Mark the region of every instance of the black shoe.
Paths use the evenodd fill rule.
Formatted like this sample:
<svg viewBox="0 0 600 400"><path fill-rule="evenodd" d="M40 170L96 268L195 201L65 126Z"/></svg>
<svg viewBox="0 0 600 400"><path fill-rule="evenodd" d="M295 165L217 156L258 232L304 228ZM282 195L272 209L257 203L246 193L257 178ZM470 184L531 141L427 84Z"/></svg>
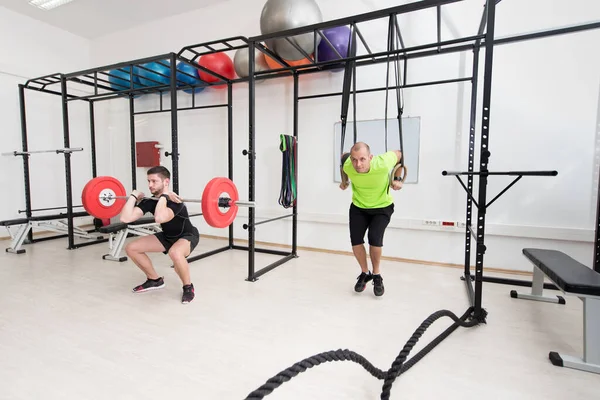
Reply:
<svg viewBox="0 0 600 400"><path fill-rule="evenodd" d="M185 304L190 303L194 298L195 297L193 284L189 284L191 285L184 285L183 288L182 303Z"/></svg>
<svg viewBox="0 0 600 400"><path fill-rule="evenodd" d="M163 288L165 285L163 277L161 277L155 280L147 279L144 283L133 288L133 292L138 293L159 289Z"/></svg>
<svg viewBox="0 0 600 400"><path fill-rule="evenodd" d="M360 292L364 291L367 282L369 282L373 277L373 276L369 270L368 274L363 272L358 276L354 289L356 292Z"/></svg>
<svg viewBox="0 0 600 400"><path fill-rule="evenodd" d="M380 274L376 274L378 275L373 275L374 294L377 296L382 296L384 293L384 289L383 280Z"/></svg>

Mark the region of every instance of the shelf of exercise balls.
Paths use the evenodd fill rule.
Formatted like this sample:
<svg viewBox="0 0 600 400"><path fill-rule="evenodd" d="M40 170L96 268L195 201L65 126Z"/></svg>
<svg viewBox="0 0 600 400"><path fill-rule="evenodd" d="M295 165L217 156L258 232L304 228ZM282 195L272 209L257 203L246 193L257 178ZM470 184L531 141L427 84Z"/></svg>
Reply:
<svg viewBox="0 0 600 400"><path fill-rule="evenodd" d="M94 93L85 95L67 93L68 100L91 100L98 101L154 93L169 92L173 89L171 83L170 61L174 59L176 64L184 63L195 69L201 70L210 75L214 76L220 80L213 82L205 82L181 68L176 68L175 75L175 91L190 90L190 91L213 86L227 84L229 80L212 71L200 66L195 62L179 56L174 53L170 53L157 56L108 65L64 75L67 82L94 88ZM61 95L60 91L51 91L46 87L61 83L61 74L55 74L30 80L27 87L36 90L48 92L54 94ZM180 79L186 76L198 79L199 84L193 85ZM155 70L146 67L149 63L153 63L164 68L165 71ZM160 82L161 78L169 82ZM144 86L141 82L147 83ZM164 72L168 71L168 75Z"/></svg>

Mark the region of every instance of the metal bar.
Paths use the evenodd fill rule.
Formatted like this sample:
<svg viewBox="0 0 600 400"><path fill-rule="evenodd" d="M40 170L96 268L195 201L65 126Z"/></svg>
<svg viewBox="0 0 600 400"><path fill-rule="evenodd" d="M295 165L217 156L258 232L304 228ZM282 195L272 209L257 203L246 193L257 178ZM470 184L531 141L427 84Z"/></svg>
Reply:
<svg viewBox="0 0 600 400"><path fill-rule="evenodd" d="M26 109L25 92L24 90L25 86L21 84L18 85L19 91L20 114L21 126L22 152L28 152L27 124ZM29 156L27 155L23 157L24 185L25 197L26 217L29 218L32 216L31 203L31 190L30 183L29 160ZM33 237L30 229L28 236L28 240L31 241Z"/></svg>
<svg viewBox="0 0 600 400"><path fill-rule="evenodd" d="M532 281L514 279L483 276L482 279L485 282L501 284L509 285L513 286L532 287ZM543 288L549 290L556 290L561 291L558 287L552 283L544 283ZM466 275L473 279L474 279L474 275Z"/></svg>
<svg viewBox="0 0 600 400"><path fill-rule="evenodd" d="M546 30L523 34L515 35L508 37L502 37L494 40L494 45L500 45L522 41L537 39L560 35L580 32L600 28L600 21L597 21L589 23L574 25Z"/></svg>
<svg viewBox="0 0 600 400"><path fill-rule="evenodd" d="M89 104L90 126L90 140L91 146L92 168L92 177L95 178L97 177L97 171L96 148L95 124L94 103L90 101Z"/></svg>
<svg viewBox="0 0 600 400"><path fill-rule="evenodd" d="M51 153L61 154L74 152L83 151L83 148L61 148L63 149L42 150L22 152L18 151L6 152L0 154L3 156L27 156L32 154Z"/></svg>
<svg viewBox="0 0 600 400"><path fill-rule="evenodd" d="M254 281L261 276L290 260L294 259L296 257L292 254L289 254L283 258L270 264L263 268L257 271L256 272L253 276L253 281Z"/></svg>
<svg viewBox="0 0 600 400"><path fill-rule="evenodd" d="M208 45L219 44L224 44L230 48L228 49L221 50L224 51L232 50L232 46L227 43L228 42L238 40L248 44L248 38L241 36L234 36L236 37L231 37L223 39L200 43L183 47L177 54L178 57L182 57L182 53L186 50L190 50L194 48L201 47Z"/></svg>
<svg viewBox="0 0 600 400"><path fill-rule="evenodd" d="M289 214L272 218L270 219L260 221L255 223L254 226L256 226L279 220L287 218L292 217L296 214L291 213L293 214ZM245 223L244 228L245 229L249 228L248 227Z"/></svg>
<svg viewBox="0 0 600 400"><path fill-rule="evenodd" d="M47 93L61 96L61 94L59 91L55 91L43 88L28 87L24 87L29 90ZM76 96L72 95L67 95L68 98L76 98Z"/></svg>
<svg viewBox="0 0 600 400"><path fill-rule="evenodd" d="M291 255L292 254L288 251L284 251L268 249L260 248L255 248L255 252L274 255L287 256ZM238 250L246 250L246 251L250 248L247 246L234 245L231 249Z"/></svg>
<svg viewBox="0 0 600 400"><path fill-rule="evenodd" d="M72 181L71 170L71 152L64 152L65 170L65 176L67 204L68 232L68 249L74 249L74 234L73 211ZM64 146L68 149L70 145L69 117L68 113L67 82L65 75L61 75L62 106L63 126Z"/></svg>
<svg viewBox="0 0 600 400"><path fill-rule="evenodd" d="M229 246L225 246L214 250L208 251L199 255L187 258L188 263L189 263L220 253L231 249L230 248Z"/></svg>
<svg viewBox="0 0 600 400"><path fill-rule="evenodd" d="M558 174L557 170L539 171L488 171L485 167L480 171L467 171L463 172L451 171L443 171L441 175L447 176L470 175L490 176L494 175L505 176L557 176Z"/></svg>
<svg viewBox="0 0 600 400"><path fill-rule="evenodd" d="M471 81L472 80L471 76L466 78L459 78L428 82L409 84L397 86L390 86L388 90L404 88L411 88L443 84L455 83ZM300 96L298 100L303 100L310 99L327 97L338 96L343 95L343 92L335 92L333 93L328 93L312 95ZM363 89L355 91L357 94L368 93L380 91L384 91L387 89L384 87L379 87L377 88ZM350 93L352 94L355 92L351 91Z"/></svg>
<svg viewBox="0 0 600 400"><path fill-rule="evenodd" d="M480 206L478 209L477 228L477 242L475 272L475 293L474 316L477 318L483 318L486 314L482 308L482 291L483 287L482 283L484 254L486 249L484 242L485 235L486 199L487 190L488 166L490 153L489 149L491 96L492 84L493 58L494 50L493 46L495 27L495 15L496 5L495 0L487 0L487 26L485 50L484 76L482 113L480 159L480 171L485 173L479 175L479 189L478 202Z"/></svg>
<svg viewBox="0 0 600 400"><path fill-rule="evenodd" d="M93 241L74 244L73 249L76 249L89 246L98 244L103 243L105 243L109 241L109 238L106 238L102 239L98 239Z"/></svg>
<svg viewBox="0 0 600 400"><path fill-rule="evenodd" d="M137 187L137 173L136 166L137 168L136 157L136 142L135 119L135 108L133 95L129 95L129 100L130 126L130 156L132 183L132 187L135 188Z"/></svg>
<svg viewBox="0 0 600 400"><path fill-rule="evenodd" d="M297 230L298 226L297 216L298 208L297 210L298 198L298 187L297 174L298 168L296 152L291 153L291 157L294 157L294 180L296 191L296 198L293 206L292 219L292 255L297 258L297 244L298 234ZM297 152L299 128L299 78L298 74L294 74L294 100L293 133L296 143L296 150Z"/></svg>
<svg viewBox="0 0 600 400"><path fill-rule="evenodd" d="M473 306L475 303L475 295L473 286L473 282L471 278L464 278L470 276L470 272L464 275L466 276L461 277L465 282L466 287L470 306Z"/></svg>
<svg viewBox="0 0 600 400"><path fill-rule="evenodd" d="M255 135L254 133L255 125L255 64L253 61L255 58L255 42L250 42L248 50L249 54L249 104L248 108L249 112L249 131L248 148L247 153L249 166L248 179L249 187L248 192L250 201L255 201L255 156L254 152L255 142ZM248 241L249 245L248 258L248 275L247 279L251 281L255 279L255 232L254 228L255 220L255 209L250 207L248 217L248 224L250 228L248 230Z"/></svg>
<svg viewBox="0 0 600 400"><path fill-rule="evenodd" d="M464 183L460 178L458 175L457 178L462 187L464 188L466 193L467 193L468 198L474 203L476 207L479 207L476 200L474 199L472 194L472 190L468 189L466 185ZM472 187L471 185L470 187Z"/></svg>
<svg viewBox="0 0 600 400"><path fill-rule="evenodd" d="M372 52L366 41L359 28L357 24L354 25L354 30L359 38L363 44L368 53L368 54L372 54ZM349 42L347 54L350 54L350 48L351 44Z"/></svg>
<svg viewBox="0 0 600 400"><path fill-rule="evenodd" d="M522 175L515 179L505 188L490 201L486 206L487 207L491 206L498 198L508 190L516 183L522 178Z"/></svg>
<svg viewBox="0 0 600 400"><path fill-rule="evenodd" d="M228 178L233 181L233 175L234 171L233 164L233 101L233 85L230 81L227 85L228 99L227 107L228 129ZM234 245L234 230L233 223L229 225L228 232L228 236L229 244L230 248Z"/></svg>
<svg viewBox="0 0 600 400"><path fill-rule="evenodd" d="M160 55L145 58L112 64L99 67L92 68L71 73L65 75L68 79L82 75L86 75L91 73L98 72L126 67L132 67L151 62L169 58L172 53L168 53Z"/></svg>
<svg viewBox="0 0 600 400"><path fill-rule="evenodd" d="M471 224L467 225L467 229L470 233L474 240L477 240L477 236L471 225L469 225Z"/></svg>
<svg viewBox="0 0 600 400"><path fill-rule="evenodd" d="M475 147L475 143L476 137L475 133L477 121L477 103L478 87L479 67L480 45L476 43L473 53L473 61L471 87L470 122L469 133L468 172L473 172L474 167ZM467 186L465 189L467 193L466 210L466 224L467 228L465 232L465 247L464 270L465 276L470 275L471 251L471 233L476 241L476 237L471 227L472 223L473 202L478 207L472 196L473 180L473 175L467 176ZM470 288L472 294L472 283L468 283ZM473 297L470 297L471 305L473 305Z"/></svg>
<svg viewBox="0 0 600 400"><path fill-rule="evenodd" d="M66 206L60 206L62 207L43 208L36 209L32 209L29 211L34 212L45 211L56 210L60 210L65 209L68 207ZM18 213L25 213L28 211L26 210L18 210ZM73 206L73 208L81 208L84 206L80 205L75 205L77 206Z"/></svg>
<svg viewBox="0 0 600 400"><path fill-rule="evenodd" d="M171 101L171 124L172 146L172 169L171 174L173 185L173 190L175 193L179 193L179 161L178 138L177 92L177 88L176 75L177 71L176 64L177 60L176 55L172 52L171 59L171 89L170 93Z"/></svg>
<svg viewBox="0 0 600 400"><path fill-rule="evenodd" d="M313 64L316 62L316 57L315 59L304 50L296 43L293 41L289 39L291 38L286 37L285 40L298 50L303 56Z"/></svg>
<svg viewBox="0 0 600 400"><path fill-rule="evenodd" d="M437 6L437 38L438 42L441 42L441 6ZM437 48L440 49L440 47Z"/></svg>
<svg viewBox="0 0 600 400"><path fill-rule="evenodd" d="M263 42L268 39L288 37L295 36L300 34L313 32L314 30L344 25L349 25L381 18L387 17L391 14L402 14L457 2L463 0L424 0L393 7L379 10L354 16L334 20L316 24L308 25L302 27L286 30L249 38L249 41L256 42Z"/></svg>
<svg viewBox="0 0 600 400"><path fill-rule="evenodd" d="M600 274L600 178L597 186L597 199L595 227L595 246L593 258L593 269ZM597 119L596 130L596 137L597 145L600 141L600 92L599 90L598 103ZM596 155L597 167L600 167L600 163L597 161L600 159L600 155ZM600 177L600 170L598 174L599 179Z"/></svg>
<svg viewBox="0 0 600 400"><path fill-rule="evenodd" d="M210 105L204 106L190 107L180 108L176 111L186 111L191 110L206 109L215 108L228 107L228 105L226 104L219 104L217 105ZM152 114L169 112L172 110L168 109L167 109L162 110L141 111L134 113L134 115Z"/></svg>

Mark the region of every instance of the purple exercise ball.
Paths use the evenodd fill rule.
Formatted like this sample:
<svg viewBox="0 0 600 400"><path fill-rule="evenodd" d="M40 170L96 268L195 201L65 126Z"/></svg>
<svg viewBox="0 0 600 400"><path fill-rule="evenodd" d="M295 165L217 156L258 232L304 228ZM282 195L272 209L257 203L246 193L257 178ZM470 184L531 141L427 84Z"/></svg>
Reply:
<svg viewBox="0 0 600 400"><path fill-rule="evenodd" d="M341 26L323 30L323 33L343 58L347 57L349 49L349 44L351 41L351 32L348 26ZM322 39L318 47L318 61L328 61L340 59L340 58L327 42Z"/></svg>

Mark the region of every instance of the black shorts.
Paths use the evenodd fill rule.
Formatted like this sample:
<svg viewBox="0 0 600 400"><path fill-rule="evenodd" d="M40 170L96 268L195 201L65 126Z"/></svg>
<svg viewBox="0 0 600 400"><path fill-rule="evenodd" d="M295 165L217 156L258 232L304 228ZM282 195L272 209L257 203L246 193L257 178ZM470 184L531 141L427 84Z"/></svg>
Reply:
<svg viewBox="0 0 600 400"><path fill-rule="evenodd" d="M371 246L382 247L384 234L394 211L394 205L393 203L386 207L369 209L359 208L352 203L349 212L349 221L350 235L352 246L360 245L364 243L364 236L368 228L368 241Z"/></svg>
<svg viewBox="0 0 600 400"><path fill-rule="evenodd" d="M199 242L199 233L196 228L192 234L187 232L182 234L176 237L168 237L162 232L158 232L154 234L164 247L165 249L164 254L167 254L171 247L175 243L180 239L184 239L190 241L190 254L195 248Z"/></svg>

